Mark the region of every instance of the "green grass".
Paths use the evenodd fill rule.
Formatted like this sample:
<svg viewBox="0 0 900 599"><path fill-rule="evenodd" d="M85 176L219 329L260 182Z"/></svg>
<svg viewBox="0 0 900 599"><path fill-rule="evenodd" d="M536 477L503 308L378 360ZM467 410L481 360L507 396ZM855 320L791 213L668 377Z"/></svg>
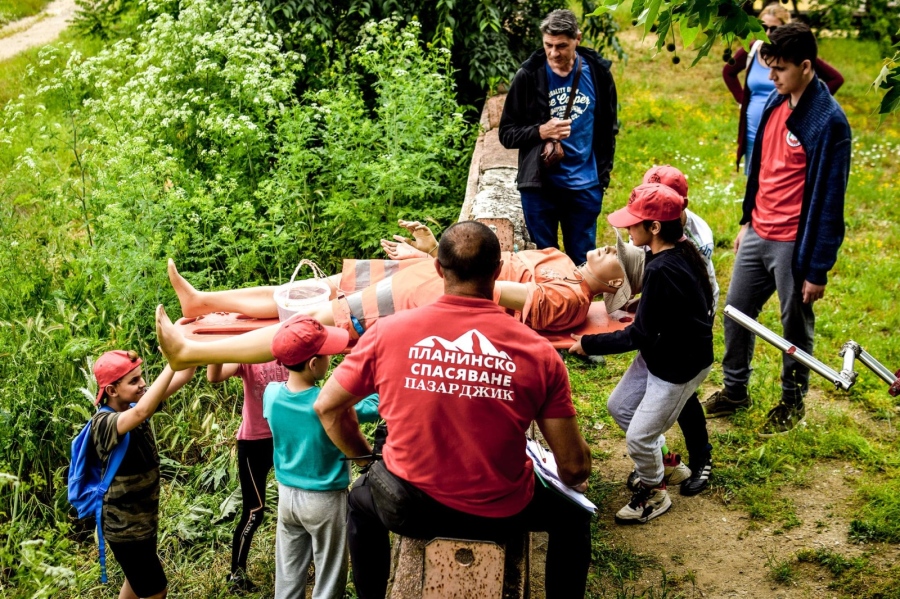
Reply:
<svg viewBox="0 0 900 599"><path fill-rule="evenodd" d="M34 15L39 13L49 4L51 0L0 0L0 26L22 18Z"/></svg>
<svg viewBox="0 0 900 599"><path fill-rule="evenodd" d="M775 582L784 585L789 585L795 582L796 574L792 561L788 559L780 560L770 556L767 561L767 565L769 569L769 577Z"/></svg>
<svg viewBox="0 0 900 599"><path fill-rule="evenodd" d="M814 374L812 384L825 406L809 411L808 424L783 437L762 441L756 435L768 409L778 400L780 356L772 347L759 343L751 389L757 403L713 436L715 450L714 493L757 522L784 533L802 524L788 492L809 484L809 465L824 459L862 470L847 535L874 551L883 543L900 543L900 443L896 432L897 404L877 377L863 369L852 393L836 392ZM900 313L894 307L900 256L900 223L896 209L900 177L900 118L894 116L878 128L876 93L867 93L880 61L876 45L832 38L821 43L821 55L842 71L847 81L837 97L845 109L854 132L854 156L847 203L847 235L823 301L817 304L817 356L838 367L840 346L851 337L892 370L900 366ZM643 172L653 164L672 163L689 176L691 207L713 227L718 247L714 259L724 302L733 262L731 243L738 226L744 177L733 168L738 110L721 80L717 49L694 69L672 65L666 52L655 57L631 47L629 63L615 65L622 125L612 183L604 202L603 216L624 205ZM172 587L181 596L224 597L232 522L227 521L223 504L235 488L233 435L239 418L235 405L239 390L234 384L217 391L200 382L177 395L155 424L164 463L161 550ZM612 356L603 367L567 359L582 430L592 445L596 469L589 496L602 508L592 530L593 565L588 586L592 597L690 597L691 576L676 577L654 558L616 540L612 518L624 472L610 472L605 463L611 459L601 440L623 447L623 435L606 411L605 401L633 356ZM122 581L117 566L111 564L112 587L99 587L94 541L77 534L61 493L61 470L41 470L56 495L0 480L0 494L16 509L0 518L0 555L21 557L30 580L18 579L30 596L105 597ZM59 240L47 239L44 223L72 216L52 211L71 200L49 196L54 172L70 168L73 157L64 144L36 156L48 179L35 187L15 187L0 175L2 200L15 199L7 214L17 219L16 242L34 244L34 261L21 269L66 269L66 257L47 250ZM798 556L797 563L776 560L770 564L773 579L790 584L826 572L842 597L898 597L900 568L879 560L826 553ZM97 346L99 333L126 343L139 335L119 328L114 317L105 314L88 323L71 316L67 343L37 351L47 341L39 323L16 323L22 354L0 358L22 360L23 369L47 368L47 363L64 362L76 346ZM33 50L0 64L0 106L30 95L43 77L68 58L68 49L52 57ZM43 120L23 123L0 146L0 173L6 174L37 136L57 135L65 105L46 105ZM261 597L273 591L274 514L271 510L251 550L250 576L261 584ZM87 56L96 52L99 45L64 34L62 40ZM763 313L761 322L778 331L775 301ZM722 358L722 314L716 316L715 355ZM36 401L37 420L54 422L60 417ZM708 392L721 384L721 369L716 367L703 388ZM37 284L26 293L52 298L52 291ZM642 573L661 571L661 579L647 587ZM612 229L600 227L600 242L613 242ZM75 426L84 418L73 411L66 420ZM0 572L0 585L7 585L11 571ZM41 355L42 364L27 362L33 355ZM679 515L666 515L674 527ZM52 400L58 394L41 389Z"/></svg>
<svg viewBox="0 0 900 599"><path fill-rule="evenodd" d="M712 434L714 449L713 491L756 522L769 524L777 535L801 525L789 493L808 484L808 467L822 459L851 464L865 473L851 508L852 528L845 533L862 542L898 542L900 489L892 482L900 472L898 435L891 419L897 419L898 402L886 394L887 386L858 362L859 379L851 393L837 392L823 379L812 374L812 386L826 405L809 411L806 425L780 438L761 440L756 435L769 408L779 399L781 357L778 351L761 341L757 344L750 390L756 405L733 418L723 432ZM630 191L650 165L670 163L684 171L689 178L691 207L713 227L717 248L714 261L722 293L714 332L716 360L723 356L722 314L733 262L732 241L737 231L745 177L734 168L738 109L723 83L717 49L693 69L671 63L666 52L655 57L631 47L629 63L616 65L615 75L619 93L621 128L611 186L604 200L603 216L625 204ZM900 119L893 117L879 127L875 111L880 97L868 90L881 62L876 44L843 39L822 40L819 53L841 71L847 81L837 95L854 131L854 151L846 208L847 234L823 301L816 304L816 355L839 370L838 351L844 342L852 338L891 370L900 367L900 313L893 308L900 255L900 222L895 213L900 185ZM632 358L614 355L604 367L593 368L575 360L567 360L582 428L590 443L623 437L605 409L605 401ZM772 579L788 585L808 574L784 561L770 564ZM778 332L777 299L771 300L761 317L763 324ZM649 567L649 563L630 553L623 558L622 569L636 576L635 566ZM717 365L702 388L708 393L721 385L721 370ZM897 570L871 565L872 572L900 584ZM614 242L613 230L599 226L598 243ZM617 506L606 506L601 518L610 518ZM601 471L608 471L595 454ZM603 567L618 567L614 560Z"/></svg>

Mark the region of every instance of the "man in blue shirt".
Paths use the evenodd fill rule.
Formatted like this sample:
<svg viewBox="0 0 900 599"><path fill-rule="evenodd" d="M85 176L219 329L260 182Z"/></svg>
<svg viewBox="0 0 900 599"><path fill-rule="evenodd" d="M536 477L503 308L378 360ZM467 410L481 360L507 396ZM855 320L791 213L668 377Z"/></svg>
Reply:
<svg viewBox="0 0 900 599"><path fill-rule="evenodd" d="M618 132L616 88L610 71L611 63L591 49L579 46L582 37L574 14L568 10L554 10L542 22L543 47L523 63L510 85L499 127L499 138L504 147L519 149L517 181L529 235L538 248L558 247L558 228L562 230L564 249L576 264L585 262L587 252L596 246L596 221L602 206L603 194L609 183L615 148L615 136ZM541 153L545 140L560 139L565 155L557 165L549 167L542 166ZM564 119L568 102L577 75L578 79L570 115Z"/></svg>

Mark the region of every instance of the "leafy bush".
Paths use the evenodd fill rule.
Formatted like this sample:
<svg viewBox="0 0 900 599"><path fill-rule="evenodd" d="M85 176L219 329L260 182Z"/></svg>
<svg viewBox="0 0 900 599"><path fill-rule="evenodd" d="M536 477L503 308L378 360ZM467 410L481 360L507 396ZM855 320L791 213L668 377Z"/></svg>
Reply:
<svg viewBox="0 0 900 599"><path fill-rule="evenodd" d="M373 250L379 239L400 215L427 216L448 222L454 220L462 201L473 129L465 123L455 99L450 67L449 34L426 49L418 41L419 26L415 20L401 30L397 18L366 25L349 62L363 74L333 71L322 90L306 92L302 102L282 120L278 133L281 143L271 181L258 192L272 214L284 219L285 227L294 222L292 243L301 256L346 257L349 249ZM365 94L370 88L374 97L367 101Z"/></svg>
<svg viewBox="0 0 900 599"><path fill-rule="evenodd" d="M811 27L836 31L842 31L848 34L856 34L860 39L877 41L882 55L887 56L893 55L893 45L900 41L900 11L895 0L867 0L857 3L848 3L831 0L815 0L811 3L808 16Z"/></svg>
<svg viewBox="0 0 900 599"><path fill-rule="evenodd" d="M238 0L221 5L207 0L194 0L178 4L177 13L164 12L138 28L138 37L119 41L96 57L71 64L47 90L69 85L75 95L83 97L83 118L96 129L97 142L109 147L109 155L117 155L117 145L128 144L136 137L150 146L161 146L186 169L210 176L250 176L250 185L266 171L265 158L273 142L270 128L289 99L299 63L297 55L281 52L281 37L269 32L257 3Z"/></svg>
<svg viewBox="0 0 900 599"><path fill-rule="evenodd" d="M307 91L300 101L293 95L301 57L283 50L253 1L188 0L179 4L142 4L152 19L136 27L134 37L117 41L91 58L60 47L41 52L40 67L59 65L51 76L6 105L0 115L0 158L7 175L0 183L6 201L0 204L0 320L0 475L0 536L0 590L11 585L25 595L45 596L69 586L77 596L96 579L95 564L74 564L46 547L61 536L75 537L62 483L72 436L90 415L90 357L113 347L135 349L146 358L151 375L158 371L152 322L153 307L174 297L165 279L165 257L174 257L199 287L237 286L285 279L300 255L326 260L364 253L401 214L454 221L462 200L473 128L465 122L455 96L447 34L425 48L415 24L401 29L395 19L365 27L359 46L320 75L329 89ZM164 491L176 511L163 521L161 548L193 542L198 553L230 538L228 525L212 515L234 484L233 455L221 447L231 442L238 415L233 405L223 407L220 393L180 394L154 422L164 464Z"/></svg>

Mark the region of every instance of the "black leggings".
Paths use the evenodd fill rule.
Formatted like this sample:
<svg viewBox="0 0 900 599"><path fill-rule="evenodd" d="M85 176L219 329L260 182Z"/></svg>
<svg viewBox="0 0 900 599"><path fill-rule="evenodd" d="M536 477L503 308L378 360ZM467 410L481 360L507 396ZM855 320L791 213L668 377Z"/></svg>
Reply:
<svg viewBox="0 0 900 599"><path fill-rule="evenodd" d="M706 417L696 392L686 402L678 418L678 423L682 431L688 456L688 463L695 467L700 466L710 458L711 446L709 442L709 437L706 425Z"/></svg>
<svg viewBox="0 0 900 599"><path fill-rule="evenodd" d="M242 514L233 535L233 542L231 572L235 573L239 570L246 572L249 549L253 536L262 522L266 496L266 479L273 466L273 439L269 438L257 440L237 440L239 475L242 497Z"/></svg>

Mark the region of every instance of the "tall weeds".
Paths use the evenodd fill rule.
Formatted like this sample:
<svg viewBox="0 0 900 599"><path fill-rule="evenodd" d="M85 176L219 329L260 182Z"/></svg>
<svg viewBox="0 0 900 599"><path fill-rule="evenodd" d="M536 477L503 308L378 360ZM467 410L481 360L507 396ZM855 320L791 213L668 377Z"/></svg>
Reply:
<svg viewBox="0 0 900 599"><path fill-rule="evenodd" d="M472 131L455 100L447 50L439 42L424 48L416 28L389 21L367 27L355 52L335 57L334 70L321 76L329 91L310 90L297 98L294 87L304 59L283 49L279 36L270 31L257 3L246 0L189 0L182 3L143 1L137 14L153 15L130 34L89 57L73 47L48 47L23 75L22 90L0 112L0 194L0 429L0 594L39 597L96 595L98 571L87 524L74 519L64 496L70 439L92 414L90 358L112 348L136 349L145 359L151 379L161 369L152 326L153 306L175 299L165 279L165 259L172 256L201 288L282 281L301 257L361 257L374 246L386 223L406 214L447 218L458 213L467 170L466 149ZM229 541L235 481L233 439L239 418L238 385L213 391L200 381L181 392L153 422L160 449L164 481L161 545L165 560L211 562ZM201 583L184 580L182 590Z"/></svg>

